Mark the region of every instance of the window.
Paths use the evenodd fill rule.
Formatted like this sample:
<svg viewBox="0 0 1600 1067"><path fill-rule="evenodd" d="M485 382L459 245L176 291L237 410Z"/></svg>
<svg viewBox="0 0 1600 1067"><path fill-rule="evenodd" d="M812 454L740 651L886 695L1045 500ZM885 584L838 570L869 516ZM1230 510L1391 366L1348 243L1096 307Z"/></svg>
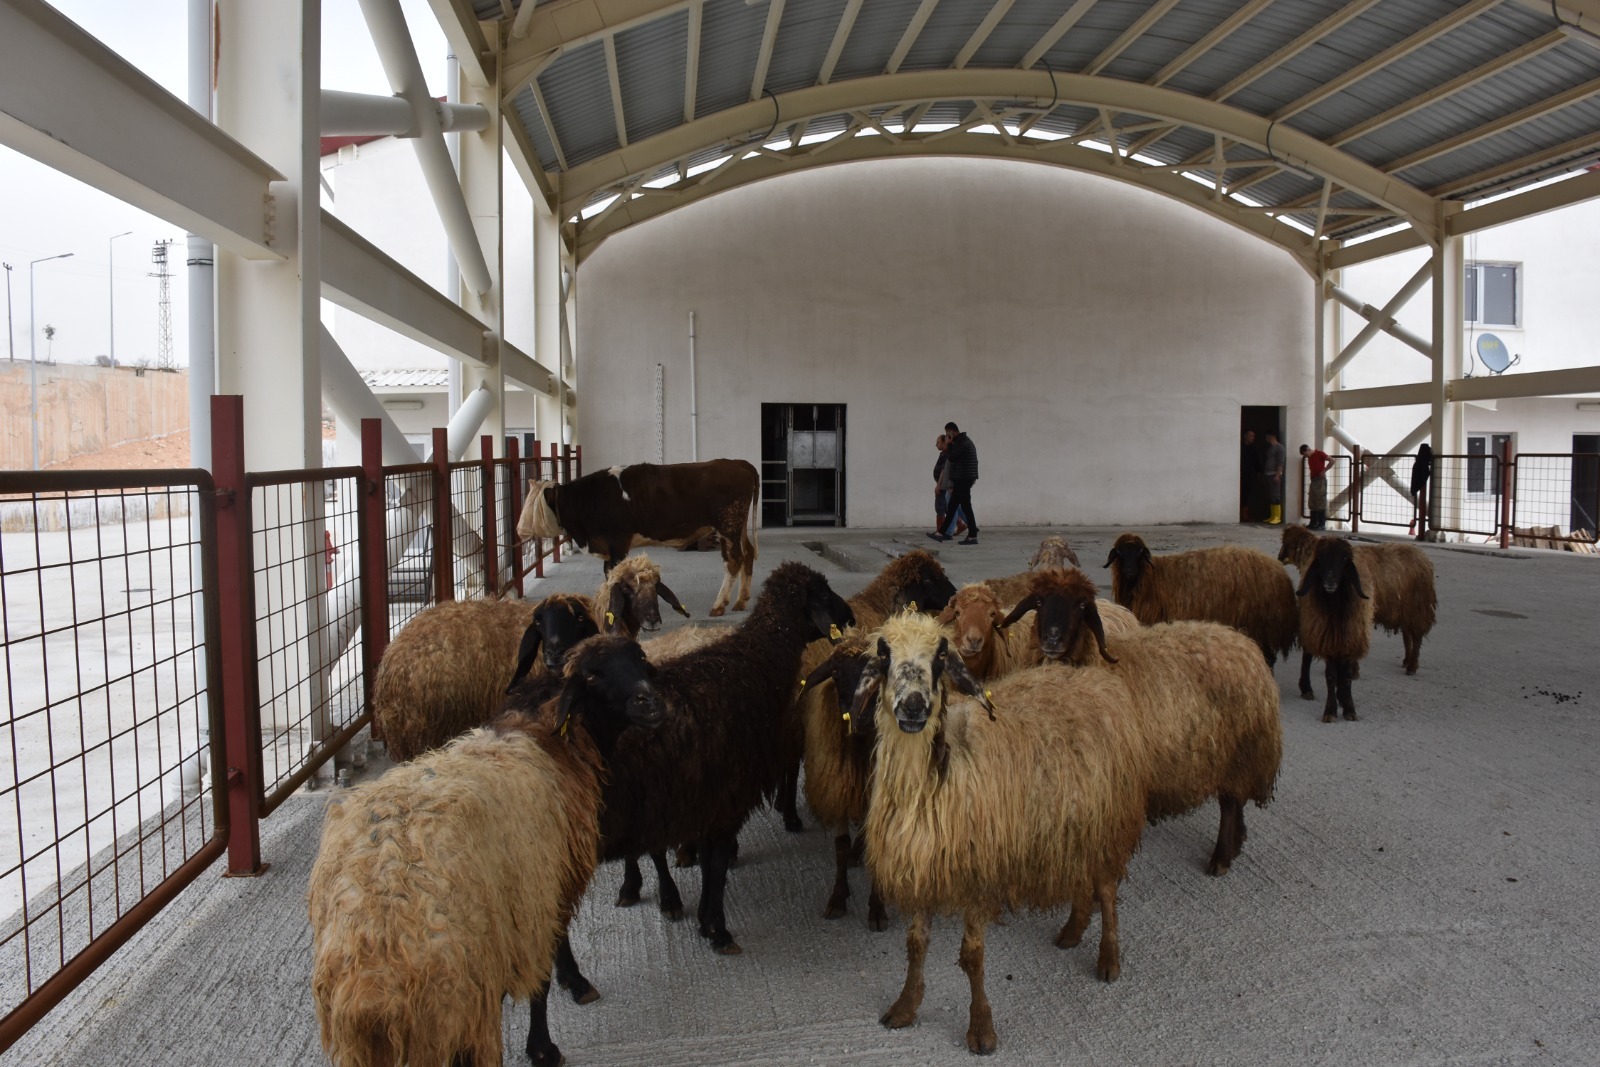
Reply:
<svg viewBox="0 0 1600 1067"><path fill-rule="evenodd" d="M1520 276L1519 265L1502 263L1470 263L1465 266L1464 297L1466 322L1488 326L1515 327L1520 325Z"/></svg>
<svg viewBox="0 0 1600 1067"><path fill-rule="evenodd" d="M1512 436L1508 434L1472 434L1467 436L1467 492L1472 493L1483 493L1487 490L1496 496L1500 494L1501 465L1499 461L1504 455L1505 446Z"/></svg>

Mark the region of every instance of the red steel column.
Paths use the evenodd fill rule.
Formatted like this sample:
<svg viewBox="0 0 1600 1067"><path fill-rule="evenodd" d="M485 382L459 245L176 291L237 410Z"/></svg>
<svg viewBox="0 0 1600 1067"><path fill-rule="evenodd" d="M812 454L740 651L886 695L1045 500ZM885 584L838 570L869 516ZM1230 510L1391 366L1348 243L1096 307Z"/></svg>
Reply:
<svg viewBox="0 0 1600 1067"><path fill-rule="evenodd" d="M268 868L261 860L259 825L260 802L264 794L254 609L251 537L252 497L246 484L242 395L220 395L211 397L212 441L212 467L217 493L216 523L217 535L218 613L229 839L227 876L256 876Z"/></svg>
<svg viewBox="0 0 1600 1067"><path fill-rule="evenodd" d="M523 501L522 480L523 470L520 458L520 443L514 435L507 441L505 457L509 476L507 505L506 534L511 556L512 580L519 597L525 595L524 582L525 573L522 548L514 530L521 513Z"/></svg>
<svg viewBox="0 0 1600 1067"><path fill-rule="evenodd" d="M453 600L454 575L452 541L453 526L447 428L435 427L432 432L433 480L434 491L433 548L435 603L445 603Z"/></svg>
<svg viewBox="0 0 1600 1067"><path fill-rule="evenodd" d="M549 457L551 468L551 481L565 481L559 477L559 469L558 465L559 455L558 447L553 441L549 446ZM561 537L558 535L553 538L553 544L552 561L559 564L561 560Z"/></svg>
<svg viewBox="0 0 1600 1067"><path fill-rule="evenodd" d="M531 466L531 479L535 484L542 480L542 451L540 441L535 437L530 445L529 462ZM544 578L543 547L541 537L535 536L533 541L535 560L535 577Z"/></svg>
<svg viewBox="0 0 1600 1067"><path fill-rule="evenodd" d="M382 423L380 419L361 419L361 461L364 483L358 499L358 521L363 671L367 708L370 712L377 669L391 637L387 596L387 498L382 449ZM373 737L381 740L380 732L374 722Z"/></svg>
<svg viewBox="0 0 1600 1067"><path fill-rule="evenodd" d="M494 436L489 434L480 435L480 448L483 527L483 550L485 570L485 596L498 596L500 591L500 573L497 531L497 471L494 459Z"/></svg>

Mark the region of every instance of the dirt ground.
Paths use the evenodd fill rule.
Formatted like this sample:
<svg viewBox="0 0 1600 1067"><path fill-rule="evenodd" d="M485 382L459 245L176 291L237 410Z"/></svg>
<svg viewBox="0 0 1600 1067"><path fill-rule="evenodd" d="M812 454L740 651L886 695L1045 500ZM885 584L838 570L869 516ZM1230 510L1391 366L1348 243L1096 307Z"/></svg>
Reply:
<svg viewBox="0 0 1600 1067"><path fill-rule="evenodd" d="M190 435L188 430L182 430L162 437L124 443L102 451L81 453L64 462L50 465L49 470L140 469L186 468L191 467L190 454Z"/></svg>

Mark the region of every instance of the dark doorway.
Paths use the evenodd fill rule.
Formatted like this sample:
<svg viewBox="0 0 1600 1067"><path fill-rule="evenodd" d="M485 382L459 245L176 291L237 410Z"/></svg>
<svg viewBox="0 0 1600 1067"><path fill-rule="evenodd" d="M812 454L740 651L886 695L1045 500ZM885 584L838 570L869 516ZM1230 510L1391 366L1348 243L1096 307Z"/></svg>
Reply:
<svg viewBox="0 0 1600 1067"><path fill-rule="evenodd" d="M1582 434L1573 436L1572 495L1570 531L1584 530L1594 539L1600 528L1596 518L1600 516L1600 435Z"/></svg>
<svg viewBox="0 0 1600 1067"><path fill-rule="evenodd" d="M845 522L845 404L761 404L762 431L762 526L843 526Z"/></svg>
<svg viewBox="0 0 1600 1067"><path fill-rule="evenodd" d="M1270 506L1266 483L1261 473L1267 447L1266 434L1272 432L1283 444L1283 408L1274 406L1242 406L1239 439L1240 447L1239 494L1241 522L1265 522L1270 515ZM1295 481L1290 475L1290 453L1285 449L1285 488ZM1254 432L1254 442L1244 446L1245 435ZM1285 518L1299 510L1291 511L1285 495Z"/></svg>

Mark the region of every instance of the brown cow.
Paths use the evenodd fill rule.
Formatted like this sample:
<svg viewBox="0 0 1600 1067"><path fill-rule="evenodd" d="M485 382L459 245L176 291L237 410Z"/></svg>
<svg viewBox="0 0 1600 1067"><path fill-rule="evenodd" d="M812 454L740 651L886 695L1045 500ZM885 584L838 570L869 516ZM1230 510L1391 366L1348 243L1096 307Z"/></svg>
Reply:
<svg viewBox="0 0 1600 1067"><path fill-rule="evenodd" d="M727 571L710 615L719 616L725 613L735 576L740 578L740 592L732 610L744 610L748 601L757 546L755 536L760 480L755 466L744 460L718 459L702 462L675 464L630 464L592 473L567 483L534 482L517 525L518 536L559 537L563 531L580 547L603 559L607 572L635 546L652 544L681 547L714 532L718 537Z"/></svg>

